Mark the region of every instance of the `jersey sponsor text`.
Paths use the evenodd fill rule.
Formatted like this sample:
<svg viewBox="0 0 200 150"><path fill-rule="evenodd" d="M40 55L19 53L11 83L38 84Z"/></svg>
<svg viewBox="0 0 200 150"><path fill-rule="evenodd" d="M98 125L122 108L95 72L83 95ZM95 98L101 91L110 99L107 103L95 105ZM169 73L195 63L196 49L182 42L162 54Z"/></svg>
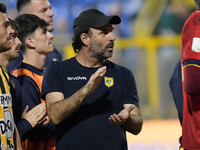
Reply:
<svg viewBox="0 0 200 150"><path fill-rule="evenodd" d="M12 99L11 94L0 94L0 107L4 106L5 107L12 106Z"/></svg>
<svg viewBox="0 0 200 150"><path fill-rule="evenodd" d="M86 77L82 77L78 76L76 77L67 77L67 80L87 80L87 78Z"/></svg>

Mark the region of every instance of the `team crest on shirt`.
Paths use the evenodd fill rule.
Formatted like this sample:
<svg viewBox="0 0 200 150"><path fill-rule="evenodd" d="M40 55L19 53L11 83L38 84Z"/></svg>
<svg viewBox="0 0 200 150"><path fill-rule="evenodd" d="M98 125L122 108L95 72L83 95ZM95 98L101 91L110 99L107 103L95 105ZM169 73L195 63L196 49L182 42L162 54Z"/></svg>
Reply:
<svg viewBox="0 0 200 150"><path fill-rule="evenodd" d="M105 85L108 87L110 87L114 85L114 79L110 77L105 77L107 76L104 77Z"/></svg>

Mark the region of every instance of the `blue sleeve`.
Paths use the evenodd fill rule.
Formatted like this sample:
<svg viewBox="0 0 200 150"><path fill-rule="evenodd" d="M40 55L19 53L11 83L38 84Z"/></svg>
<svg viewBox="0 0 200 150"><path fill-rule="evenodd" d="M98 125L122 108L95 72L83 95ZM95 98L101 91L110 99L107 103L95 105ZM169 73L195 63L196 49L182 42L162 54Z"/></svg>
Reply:
<svg viewBox="0 0 200 150"><path fill-rule="evenodd" d="M133 104L137 106L139 109L139 99L137 89L136 82L134 76L132 72L126 68L125 69L123 76L123 90L122 88L123 92L122 90L123 96L123 104Z"/></svg>
<svg viewBox="0 0 200 150"><path fill-rule="evenodd" d="M62 75L62 71L61 64L58 62L54 62L52 63L46 68L43 79L42 88L42 92L41 96L45 101L45 95L50 92L62 92L62 79L61 81L62 76L60 75Z"/></svg>
<svg viewBox="0 0 200 150"><path fill-rule="evenodd" d="M10 74L9 73L10 79L10 84L11 82L10 91L12 95L12 104L14 119L15 123L17 123L21 118L21 103L20 88L20 84L18 80L15 78L17 77L15 77Z"/></svg>
<svg viewBox="0 0 200 150"><path fill-rule="evenodd" d="M23 111L23 109L21 109L22 101L21 102L21 97L20 92L21 94L20 85L20 84L16 77L12 76L14 75L9 74L10 78L10 82L11 84L10 89L12 96L12 103L14 118L16 126L18 130L19 134L21 140L24 140L24 134L31 129L32 129L32 127L30 123L25 119L23 119L22 120L21 115Z"/></svg>
<svg viewBox="0 0 200 150"><path fill-rule="evenodd" d="M28 132L31 128L32 130L32 127L30 123L25 119L22 119L16 123L17 128L19 133L19 135L22 141L25 140L24 135L27 131Z"/></svg>
<svg viewBox="0 0 200 150"><path fill-rule="evenodd" d="M23 111L27 104L29 106L29 110L36 106L37 105L41 103L40 96L40 92L39 88L33 79L27 76L21 76L18 78L22 81L20 81L21 87L21 95L22 103L21 107L22 105L22 109Z"/></svg>
<svg viewBox="0 0 200 150"><path fill-rule="evenodd" d="M29 77L25 77L21 76L23 77L23 82L21 79L21 89L22 105L22 109L24 109L26 105L29 105L29 110L36 106L37 105L41 103L40 94L39 88L38 87L36 83ZM24 138L29 138L31 141L36 142L46 141L51 139L55 138L55 126L53 123L49 123L49 124L42 126L37 126L33 128L27 132L25 133Z"/></svg>
<svg viewBox="0 0 200 150"><path fill-rule="evenodd" d="M23 60L23 56L21 51L19 51L18 55L19 53L19 55L17 59L10 61L8 68L7 66L7 70L10 74L15 68L16 66L17 68L17 65L21 62L19 61Z"/></svg>
<svg viewBox="0 0 200 150"><path fill-rule="evenodd" d="M182 86L182 82L181 65L181 60L179 60L175 66L175 68L174 69L171 77L169 83L170 88L173 98L174 101L177 109L178 110L178 114L180 122L182 125L183 113L183 97Z"/></svg>

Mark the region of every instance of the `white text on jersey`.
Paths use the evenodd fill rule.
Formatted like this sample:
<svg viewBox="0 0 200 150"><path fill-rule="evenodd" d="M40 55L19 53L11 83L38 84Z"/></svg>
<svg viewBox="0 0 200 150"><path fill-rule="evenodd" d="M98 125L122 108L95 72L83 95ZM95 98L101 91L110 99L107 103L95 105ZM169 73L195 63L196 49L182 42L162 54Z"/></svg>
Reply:
<svg viewBox="0 0 200 150"><path fill-rule="evenodd" d="M12 106L12 99L11 94L0 94L0 106L4 106L9 107L7 106Z"/></svg>
<svg viewBox="0 0 200 150"><path fill-rule="evenodd" d="M87 78L86 77L82 77L78 76L76 77L67 77L67 80L87 80Z"/></svg>

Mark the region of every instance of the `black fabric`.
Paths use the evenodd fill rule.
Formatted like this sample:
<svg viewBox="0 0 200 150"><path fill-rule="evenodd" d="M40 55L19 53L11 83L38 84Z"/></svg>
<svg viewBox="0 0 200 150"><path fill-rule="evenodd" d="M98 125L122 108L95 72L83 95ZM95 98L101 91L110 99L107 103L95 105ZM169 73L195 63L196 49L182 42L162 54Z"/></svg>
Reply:
<svg viewBox="0 0 200 150"><path fill-rule="evenodd" d="M100 11L96 9L91 8L91 9L86 10L82 12L81 13L77 18L76 17L73 24L73 28L75 32L82 30L80 31L82 31L88 28L89 27L93 27L93 28L97 27L101 27L105 25L109 22L112 24L120 24L121 22L121 21L120 17L116 15L112 16L107 16L103 13Z"/></svg>
<svg viewBox="0 0 200 150"><path fill-rule="evenodd" d="M133 75L131 71L124 67L115 64L107 60L104 64L108 67L105 75L102 79L98 87L87 98L77 110L72 115L56 126L56 146L57 150L71 149L76 150L127 150L126 132L121 126L117 126L110 123L108 118L111 114L115 113L119 113L123 108L123 104L133 104L139 107L139 100L135 80ZM61 62L55 62L51 63L49 67L47 67L43 80L42 94L42 98L44 98L46 93L53 92L62 92L65 98L69 97L77 91L87 83L90 77L98 68L88 68L81 65L77 62L76 58L70 58L72 59Z"/></svg>

